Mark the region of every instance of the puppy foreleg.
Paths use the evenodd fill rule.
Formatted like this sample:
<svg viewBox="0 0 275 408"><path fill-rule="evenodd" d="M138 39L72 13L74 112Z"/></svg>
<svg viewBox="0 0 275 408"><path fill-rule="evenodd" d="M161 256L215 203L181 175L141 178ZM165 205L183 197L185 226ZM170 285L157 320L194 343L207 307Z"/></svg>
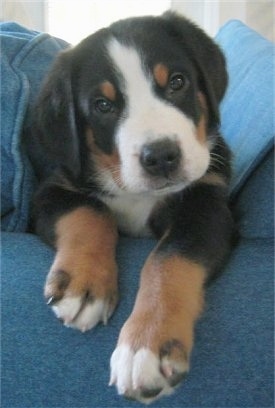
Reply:
<svg viewBox="0 0 275 408"><path fill-rule="evenodd" d="M83 332L94 327L100 320L105 324L113 312L117 303L118 296L117 289L117 267L115 259L115 252L117 240L117 229L114 221L107 209L100 209L93 207L92 201L81 200L81 196L73 193L60 190L54 194L47 190L47 200L40 198L40 211L37 218L38 233L47 240L51 237L56 250L56 256L46 280L44 292L47 302L52 308L57 317L63 321L65 325L79 329Z"/></svg>
<svg viewBox="0 0 275 408"><path fill-rule="evenodd" d="M189 368L189 363L193 342L194 325L201 312L203 304L203 287L206 275L203 267L181 256L173 256L163 257L155 250L145 264L142 273L139 290L134 308L132 313L121 330L117 346L111 358L111 384L116 384L119 393L145 402L149 402L162 395L169 394L185 375Z"/></svg>
<svg viewBox="0 0 275 408"><path fill-rule="evenodd" d="M157 247L150 256L144 266L141 277L140 286L133 311L121 330L117 345L111 359L111 384L115 384L120 394L148 403L165 394L169 394L180 381L188 370L194 338L194 326L203 308L204 298L204 285L206 281L221 264L229 249L232 230L232 221L231 216L219 188L208 185L203 185L187 192L183 199L173 202L173 216L169 219L169 208L159 209L163 213L158 213L158 220L162 219L164 226L167 219L166 232L162 230L162 236Z"/></svg>

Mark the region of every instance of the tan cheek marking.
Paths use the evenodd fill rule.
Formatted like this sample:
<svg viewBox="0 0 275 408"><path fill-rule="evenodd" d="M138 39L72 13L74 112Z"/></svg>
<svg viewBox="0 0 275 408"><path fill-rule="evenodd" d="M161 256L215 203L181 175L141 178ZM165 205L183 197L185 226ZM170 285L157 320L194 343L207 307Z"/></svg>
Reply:
<svg viewBox="0 0 275 408"><path fill-rule="evenodd" d="M197 127L197 133L196 131L198 141L202 144L204 144L206 142L207 136L206 127L206 123L205 118L203 113L201 116L201 118Z"/></svg>
<svg viewBox="0 0 275 408"><path fill-rule="evenodd" d="M105 97L111 101L115 101L116 97L116 91L114 87L109 81L106 81L101 84L100 89L102 93Z"/></svg>
<svg viewBox="0 0 275 408"><path fill-rule="evenodd" d="M198 92L198 98L201 106L202 112L201 117L199 123L197 127L197 138L201 144L205 143L207 139L207 129L208 115L208 111L206 99L204 95L200 92Z"/></svg>
<svg viewBox="0 0 275 408"><path fill-rule="evenodd" d="M155 66L153 72L154 77L158 85L163 88L166 87L168 81L169 73L168 68L164 65L160 63Z"/></svg>
<svg viewBox="0 0 275 408"><path fill-rule="evenodd" d="M116 148L110 155L104 153L95 143L93 135L92 129L88 128L86 132L86 139L87 145L90 151L92 156L92 160L93 160L98 170L106 170L110 172L113 179L117 185L121 187L122 185L120 170L121 163L120 160L120 156Z"/></svg>
<svg viewBox="0 0 275 408"><path fill-rule="evenodd" d="M198 92L198 98L201 105L201 107L203 110L205 114L206 115L208 111L207 102L205 97L203 93L202 92Z"/></svg>
<svg viewBox="0 0 275 408"><path fill-rule="evenodd" d="M173 256L162 260L153 252L146 262L142 272L140 287L134 308L130 319L123 328L119 342L122 343L129 342L137 349L141 347L149 347L153 352L158 353L162 345L174 339L179 340L188 354L190 353L193 343L193 332L194 324L201 312L203 307L203 287L205 279L205 271L202 266L180 256Z"/></svg>
<svg viewBox="0 0 275 408"><path fill-rule="evenodd" d="M77 294L89 287L92 279L95 296L101 298L109 287L111 292L116 285L116 272L115 251L118 235L115 222L110 214L100 214L90 208L84 207L80 207L59 218L55 228L57 253L52 270L57 270L66 271L71 278L70 291ZM77 280L73 278L77 275Z"/></svg>

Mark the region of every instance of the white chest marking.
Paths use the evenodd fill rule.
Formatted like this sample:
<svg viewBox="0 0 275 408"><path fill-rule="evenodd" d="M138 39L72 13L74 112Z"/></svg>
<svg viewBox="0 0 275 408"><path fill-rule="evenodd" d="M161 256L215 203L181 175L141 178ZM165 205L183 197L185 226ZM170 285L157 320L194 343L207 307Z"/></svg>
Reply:
<svg viewBox="0 0 275 408"><path fill-rule="evenodd" d="M129 235L138 237L150 235L150 231L147 224L148 219L151 213L153 208L160 199L160 197L142 194L124 194L114 197L102 197L102 199L108 206L112 211L116 219L120 231Z"/></svg>

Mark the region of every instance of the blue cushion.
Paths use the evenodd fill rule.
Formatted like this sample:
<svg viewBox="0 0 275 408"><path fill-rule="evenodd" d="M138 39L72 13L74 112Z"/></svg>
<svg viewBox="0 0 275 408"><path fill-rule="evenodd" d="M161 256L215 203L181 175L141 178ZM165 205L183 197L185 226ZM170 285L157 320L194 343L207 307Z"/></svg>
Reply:
<svg viewBox="0 0 275 408"><path fill-rule="evenodd" d="M239 21L233 20L221 28L216 38L226 56L229 75L229 86L221 107L221 114L222 132L233 152L233 176L231 188L232 193L236 193L243 185L251 173L272 146L275 133L275 112L273 79L274 81L274 63L275 51L274 44L262 37L257 33Z"/></svg>
<svg viewBox="0 0 275 408"><path fill-rule="evenodd" d="M35 187L35 181L33 172L29 162L22 149L21 142L21 136L24 125L28 119L31 106L41 86L41 82L54 58L59 51L69 45L63 41L56 39L48 35L28 30L15 23L1 23L1 30L1 120L1 170L2 174L1 195L1 207L2 229L9 231L24 231L27 227L29 212L29 205L31 196Z"/></svg>
<svg viewBox="0 0 275 408"><path fill-rule="evenodd" d="M243 237L251 239L258 238L274 238L274 150L272 149L266 156L248 179L244 186L235 198L234 203L234 212L240 234Z"/></svg>
<svg viewBox="0 0 275 408"><path fill-rule="evenodd" d="M2 52L1 65L3 79L1 88L2 120L1 129L2 178L1 201L2 229L9 231L25 231L28 222L30 198L35 187L33 172L26 156L22 150L21 141L21 135L24 124L29 118L30 107L41 85L42 79L60 50L66 48L68 44L51 36L28 30L13 23L3 23L1 27ZM273 49L272 44L241 23L233 20L223 27L216 38L226 54L230 79L230 85L222 106L222 130L234 154L234 175L232 185L232 193L237 192L271 145L274 133L273 125L274 111L272 88L272 80L273 70L272 61Z"/></svg>
<svg viewBox="0 0 275 408"><path fill-rule="evenodd" d="M138 403L130 402L118 396L114 387L108 387L109 373L109 360L116 343L120 328L132 309L138 285L139 272L146 257L154 245L154 241L141 239L120 239L118 250L120 305L106 327L100 325L86 334L63 327L43 301L43 286L46 275L53 258L53 252L34 236L25 234L3 233L2 242L2 341L1 356L2 408L42 407L79 408L141 407ZM233 253L229 264L221 278L214 282L208 290L206 312L196 328L196 341L192 361L192 370L175 394L154 403L152 407L164 408L171 407L273 407L273 240L243 240Z"/></svg>

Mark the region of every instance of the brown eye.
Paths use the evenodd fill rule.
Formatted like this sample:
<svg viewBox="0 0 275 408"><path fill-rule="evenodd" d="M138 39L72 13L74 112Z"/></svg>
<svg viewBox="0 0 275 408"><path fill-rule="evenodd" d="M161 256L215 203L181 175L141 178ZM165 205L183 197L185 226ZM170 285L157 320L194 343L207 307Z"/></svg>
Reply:
<svg viewBox="0 0 275 408"><path fill-rule="evenodd" d="M102 113L107 113L111 112L113 108L113 104L108 100L104 98L100 98L96 100L95 104L95 108L97 112Z"/></svg>
<svg viewBox="0 0 275 408"><path fill-rule="evenodd" d="M188 85L188 81L183 75L179 73L176 73L171 75L169 82L170 89L174 91L178 91L182 89L186 89L186 88Z"/></svg>

